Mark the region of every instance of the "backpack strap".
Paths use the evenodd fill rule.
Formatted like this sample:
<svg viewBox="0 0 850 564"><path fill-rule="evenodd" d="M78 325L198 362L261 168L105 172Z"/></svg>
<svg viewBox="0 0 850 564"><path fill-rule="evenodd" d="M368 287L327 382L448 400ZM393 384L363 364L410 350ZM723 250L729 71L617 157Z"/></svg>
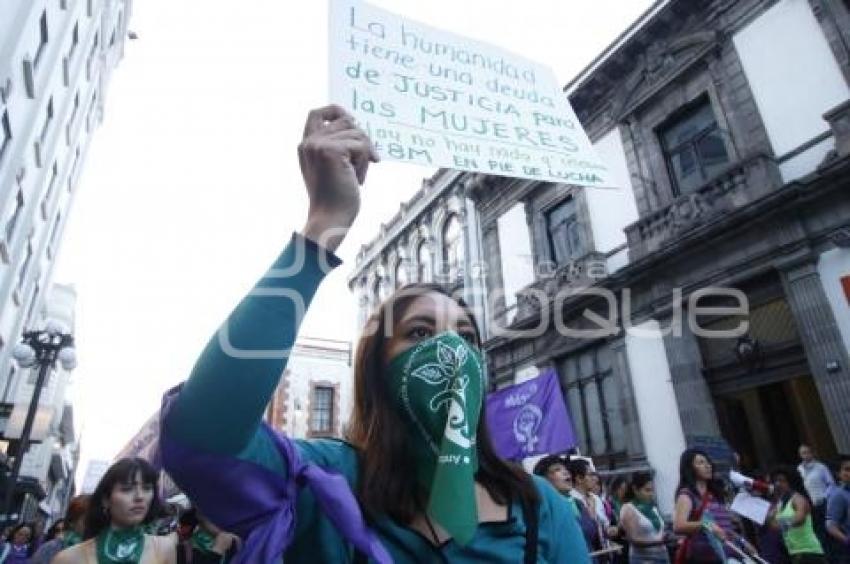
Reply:
<svg viewBox="0 0 850 564"><path fill-rule="evenodd" d="M539 502L533 502L523 501L522 506L523 517L526 527L524 555L524 564L536 564L537 560L539 539Z"/></svg>

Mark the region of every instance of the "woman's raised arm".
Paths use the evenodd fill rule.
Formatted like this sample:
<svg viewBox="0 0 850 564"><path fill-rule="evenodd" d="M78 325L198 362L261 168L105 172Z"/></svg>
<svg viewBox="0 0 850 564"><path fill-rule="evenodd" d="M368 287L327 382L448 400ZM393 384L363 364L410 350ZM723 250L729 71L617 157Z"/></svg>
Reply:
<svg viewBox="0 0 850 564"><path fill-rule="evenodd" d="M369 163L378 158L367 136L344 110L335 105L310 112L299 151L299 159L309 198L307 221L300 234L294 236L266 274L236 308L208 343L167 417L166 430L170 437L192 447L225 454L235 454L245 451L257 437L257 430L265 408L279 381L302 319L321 280L340 261L333 255L359 212L360 201L359 186L364 181Z"/></svg>

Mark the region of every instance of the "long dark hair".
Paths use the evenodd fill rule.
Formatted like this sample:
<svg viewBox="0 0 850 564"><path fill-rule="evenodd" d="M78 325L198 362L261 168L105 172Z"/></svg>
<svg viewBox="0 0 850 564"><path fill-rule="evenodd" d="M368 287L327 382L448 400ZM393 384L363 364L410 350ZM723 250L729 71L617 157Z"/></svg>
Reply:
<svg viewBox="0 0 850 564"><path fill-rule="evenodd" d="M636 498L635 492L643 487L647 484L653 481L653 476L650 472L638 471L633 474L628 484L626 496L626 501L633 502Z"/></svg>
<svg viewBox="0 0 850 564"><path fill-rule="evenodd" d="M706 452L697 448L689 448L684 451L680 457L679 472L679 483L676 490L676 497L685 489L699 498L700 493L697 487L697 477L693 466L695 458L700 455L706 458L713 470L715 465ZM726 493L722 482L713 477L706 481L706 486L709 493L718 501L725 502L726 498Z"/></svg>
<svg viewBox="0 0 850 564"><path fill-rule="evenodd" d="M68 524L65 519L61 518L54 522L48 530L45 536L44 541L45 542L55 539L60 532L59 529L60 525L64 529Z"/></svg>
<svg viewBox="0 0 850 564"><path fill-rule="evenodd" d="M393 405L388 387L385 381L385 347L394 324L401 318L414 300L430 293L438 293L455 301L468 315L472 323L476 323L473 313L458 294L438 284L417 283L404 286L379 306L367 323L357 347L354 365L354 408L345 434L347 440L358 449L361 467L357 495L367 514L372 516L387 515L398 522L406 524L425 509L424 493L417 484L415 463L409 452L408 427ZM476 438L479 457L479 466L476 478L497 503L506 504L517 501L530 505L540 499L532 480L521 468L499 458L491 444L483 404ZM478 327L474 325L477 341L480 347L481 336Z"/></svg>
<svg viewBox="0 0 850 564"><path fill-rule="evenodd" d="M143 484L152 486L154 494L149 508L143 520L144 525L150 522L157 516L159 510L158 487L158 473L147 461L141 458L125 458L117 461L110 467L101 479L90 497L86 514L84 539L93 538L110 525L110 518L103 504L109 499L115 486L119 484L132 484L138 474L141 478Z"/></svg>
<svg viewBox="0 0 850 564"><path fill-rule="evenodd" d="M625 484L626 486L626 490L625 499L628 499L630 489L629 485L629 481L626 477L621 475L616 477L610 482L609 489L609 495L612 499L616 499L616 494L617 490ZM618 502L621 500L617 500Z"/></svg>
<svg viewBox="0 0 850 564"><path fill-rule="evenodd" d="M774 468L770 473L770 477L771 481L775 481L778 475L785 478L789 485L790 493L792 494L796 493L801 495L806 498L810 505L812 504L811 498L806 489L801 474L795 469L786 465L781 465ZM783 503L787 501L783 499Z"/></svg>

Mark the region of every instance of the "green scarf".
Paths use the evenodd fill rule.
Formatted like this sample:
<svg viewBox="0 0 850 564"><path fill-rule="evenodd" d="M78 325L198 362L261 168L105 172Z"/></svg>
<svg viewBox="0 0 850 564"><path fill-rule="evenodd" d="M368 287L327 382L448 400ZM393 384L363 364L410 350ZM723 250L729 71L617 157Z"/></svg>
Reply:
<svg viewBox="0 0 850 564"><path fill-rule="evenodd" d="M623 503L612 495L610 499L614 516L613 522L619 522L620 517L619 517L622 509Z"/></svg>
<svg viewBox="0 0 850 564"><path fill-rule="evenodd" d="M193 547L205 553L209 553L213 552L213 547L215 540L215 536L198 526L193 533L191 539L191 543Z"/></svg>
<svg viewBox="0 0 850 564"><path fill-rule="evenodd" d="M82 540L82 536L75 531L70 530L63 533L63 544L64 548L70 547L80 543Z"/></svg>
<svg viewBox="0 0 850 564"><path fill-rule="evenodd" d="M212 554L220 557L219 562L223 564L227 562L227 553L220 555L213 550L213 548L216 538L212 533L198 526L193 533L191 539L191 544L193 548L205 554Z"/></svg>
<svg viewBox="0 0 850 564"><path fill-rule="evenodd" d="M389 367L389 383L392 396L410 424L411 449L417 459L417 481L428 494L427 513L438 523L462 546L468 543L474 536L478 523L474 476L478 468L476 437L484 391L484 361L479 351L456 333L449 331L421 342L391 360Z"/></svg>
<svg viewBox="0 0 850 564"><path fill-rule="evenodd" d="M144 549L145 541L145 535L141 527L136 527L125 529L115 529L109 527L98 535L96 540L98 564L125 563L138 564Z"/></svg>
<svg viewBox="0 0 850 564"><path fill-rule="evenodd" d="M660 531L663 525L660 517L658 513L655 509L654 503L642 502L636 500L632 502L641 514L643 514L651 523L656 531Z"/></svg>

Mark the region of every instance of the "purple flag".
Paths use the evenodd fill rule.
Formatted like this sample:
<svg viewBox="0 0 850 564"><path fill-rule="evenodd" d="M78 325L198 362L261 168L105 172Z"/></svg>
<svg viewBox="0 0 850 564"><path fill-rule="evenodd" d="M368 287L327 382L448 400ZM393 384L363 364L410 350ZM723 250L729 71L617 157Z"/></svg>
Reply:
<svg viewBox="0 0 850 564"><path fill-rule="evenodd" d="M497 453L505 459L516 460L531 456L565 451L576 445L575 435L564 402L557 376L554 370L549 370L534 379L493 392L487 396L486 414L490 435Z"/></svg>

